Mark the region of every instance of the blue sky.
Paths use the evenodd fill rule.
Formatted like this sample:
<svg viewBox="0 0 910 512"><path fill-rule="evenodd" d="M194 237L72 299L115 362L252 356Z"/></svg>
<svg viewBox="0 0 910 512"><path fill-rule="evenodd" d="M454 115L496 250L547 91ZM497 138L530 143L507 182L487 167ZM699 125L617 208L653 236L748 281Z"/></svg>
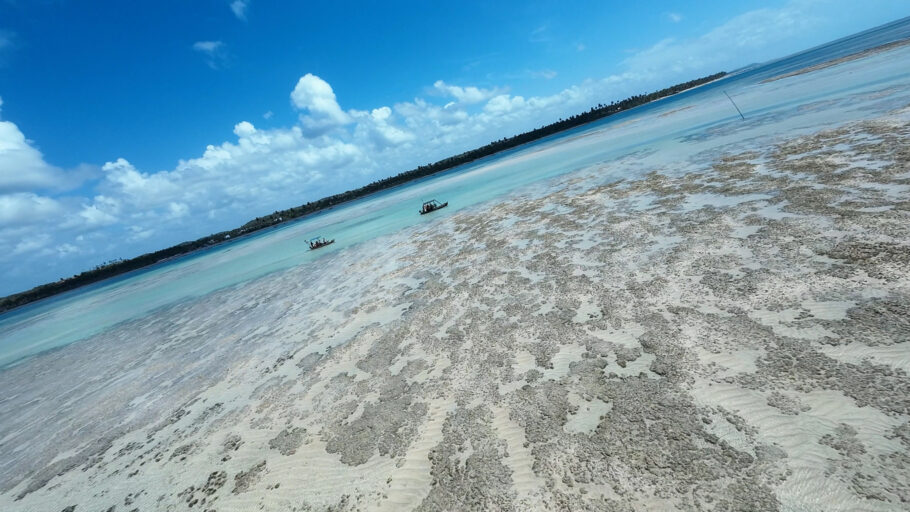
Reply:
<svg viewBox="0 0 910 512"><path fill-rule="evenodd" d="M115 257L129 257L239 225L253 217L366 183L610 101L697 77L785 55L905 16L910 12L908 0L823 0L656 2L268 2L264 0L55 1L0 0L0 296L70 275Z"/></svg>

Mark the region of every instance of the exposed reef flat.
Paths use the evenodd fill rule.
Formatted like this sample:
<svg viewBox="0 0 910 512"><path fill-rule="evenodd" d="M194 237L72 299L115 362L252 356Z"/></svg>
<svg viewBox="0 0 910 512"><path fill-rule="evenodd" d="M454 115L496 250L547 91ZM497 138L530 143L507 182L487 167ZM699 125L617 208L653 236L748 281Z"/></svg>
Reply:
<svg viewBox="0 0 910 512"><path fill-rule="evenodd" d="M910 501L910 107L868 120L753 147L715 150L629 180L606 182L604 178L637 163L634 156L576 172L496 204L489 204L292 269L162 310L0 373L0 511L466 510L907 510Z"/></svg>

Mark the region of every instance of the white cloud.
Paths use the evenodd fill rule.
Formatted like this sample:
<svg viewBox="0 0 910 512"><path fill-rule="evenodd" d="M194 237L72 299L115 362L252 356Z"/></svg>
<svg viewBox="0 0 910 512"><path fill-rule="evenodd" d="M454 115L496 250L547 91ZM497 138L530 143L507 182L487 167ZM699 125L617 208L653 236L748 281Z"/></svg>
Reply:
<svg viewBox="0 0 910 512"><path fill-rule="evenodd" d="M69 255L77 253L82 252L80 248L69 243L62 243L64 244L57 245L54 249L58 256L59 257L64 257Z"/></svg>
<svg viewBox="0 0 910 512"><path fill-rule="evenodd" d="M543 70L535 71L531 71L528 73L531 77L536 78L542 78L548 80L555 78L558 74L555 70L545 69Z"/></svg>
<svg viewBox="0 0 910 512"><path fill-rule="evenodd" d="M146 228L139 226L131 226L129 229L130 235L129 239L134 242L139 241L145 240L151 238L155 234L155 230L150 228Z"/></svg>
<svg viewBox="0 0 910 512"><path fill-rule="evenodd" d="M456 99L457 103L468 105L482 102L497 94L499 91L496 89L484 89L472 86L464 87L447 84L442 80L437 80L433 86L436 91L444 96L452 97Z"/></svg>
<svg viewBox="0 0 910 512"><path fill-rule="evenodd" d="M219 48L223 47L223 41L201 41L194 43L193 48L194 50L202 52L202 53L211 54L218 50Z"/></svg>
<svg viewBox="0 0 910 512"><path fill-rule="evenodd" d="M509 113L524 107L526 103L522 96L510 96L506 94L503 94L490 99L484 107L484 111L490 114L496 115L500 115Z"/></svg>
<svg viewBox="0 0 910 512"><path fill-rule="evenodd" d="M263 118L267 120L273 117L274 113L270 110L269 110L262 115Z"/></svg>
<svg viewBox="0 0 910 512"><path fill-rule="evenodd" d="M32 225L40 223L49 219L55 219L65 211L58 201L32 193L21 192L10 194L0 195L0 227Z"/></svg>
<svg viewBox="0 0 910 512"><path fill-rule="evenodd" d="M303 187L314 186L320 188L336 186L344 181L345 173L335 173L330 180L320 183L326 173L345 166L361 157L361 151L356 145L331 137L307 138L300 127L296 126L286 129L261 130L246 121L236 124L234 131L238 138L237 143L225 142L218 146L209 145L201 157L180 162L174 171L156 173L148 178L160 178L176 184L181 192L167 195L168 200L178 199L201 210L199 198L207 200L205 210L229 207L230 203L239 200L252 201L266 205L277 198L284 202L290 197L298 197Z"/></svg>
<svg viewBox="0 0 910 512"><path fill-rule="evenodd" d="M255 134L256 130L254 126L250 123L246 121L243 121L235 125L233 132L239 137L249 137Z"/></svg>
<svg viewBox="0 0 910 512"><path fill-rule="evenodd" d="M91 227L105 226L115 224L119 220L116 215L119 212L121 204L119 200L101 195L95 197L93 203L83 205L78 215L84 226Z"/></svg>
<svg viewBox="0 0 910 512"><path fill-rule="evenodd" d="M95 205L86 205L79 213L79 215L84 222L86 226L99 226L110 225L116 223L117 218L101 210Z"/></svg>
<svg viewBox="0 0 910 512"><path fill-rule="evenodd" d="M315 75L308 73L300 78L290 96L294 106L298 109L307 111L307 114L301 115L301 123L313 133L321 133L333 128L350 123L352 118L340 108L332 88L327 82Z"/></svg>
<svg viewBox="0 0 910 512"><path fill-rule="evenodd" d="M664 17L669 21L673 23L678 23L682 21L684 17L680 14L675 12L665 12Z"/></svg>
<svg viewBox="0 0 910 512"><path fill-rule="evenodd" d="M584 43L577 43L576 46L576 51L581 52L585 51L587 47Z"/></svg>
<svg viewBox="0 0 910 512"><path fill-rule="evenodd" d="M132 164L122 157L113 162L107 162L102 168L105 174L104 180L100 187L112 191L112 195L116 197L122 197L140 206L153 206L180 192L179 185L175 183L172 173L166 172L161 172L149 175L138 171Z"/></svg>
<svg viewBox="0 0 910 512"><path fill-rule="evenodd" d="M15 246L12 251L12 255L16 256L34 252L47 246L52 240L51 236L47 234L39 234L20 240Z"/></svg>
<svg viewBox="0 0 910 512"><path fill-rule="evenodd" d="M393 116L392 111L387 105L368 112L355 111L351 112L358 124L355 130L355 138L368 138L374 146L381 149L391 146L397 146L417 139L414 134L393 124Z"/></svg>
<svg viewBox="0 0 910 512"><path fill-rule="evenodd" d="M229 55L225 44L221 41L198 41L193 44L192 49L204 55L206 63L211 69L220 69L226 67L229 61Z"/></svg>
<svg viewBox="0 0 910 512"><path fill-rule="evenodd" d="M186 203L178 202L170 202L168 205L168 219L179 219L188 215L190 211L189 207Z"/></svg>
<svg viewBox="0 0 910 512"><path fill-rule="evenodd" d="M234 15L239 19L243 21L247 21L246 12L249 5L249 0L235 0L230 3L230 8Z"/></svg>
<svg viewBox="0 0 910 512"><path fill-rule="evenodd" d="M57 188L61 186L64 178L61 170L46 163L41 153L33 147L16 125L12 122L0 120L0 193L41 189ZM2 107L2 98L0 98L0 107Z"/></svg>

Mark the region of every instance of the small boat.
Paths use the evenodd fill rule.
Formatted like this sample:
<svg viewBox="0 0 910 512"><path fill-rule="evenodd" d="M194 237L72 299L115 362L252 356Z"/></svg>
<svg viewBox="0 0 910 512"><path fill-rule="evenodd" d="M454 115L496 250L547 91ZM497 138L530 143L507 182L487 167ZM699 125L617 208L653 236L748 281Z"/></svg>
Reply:
<svg viewBox="0 0 910 512"><path fill-rule="evenodd" d="M335 240L326 240L324 237L318 236L308 240L310 250L314 250L331 244L335 242Z"/></svg>
<svg viewBox="0 0 910 512"><path fill-rule="evenodd" d="M448 206L448 202L440 203L434 199L429 201L424 202L419 213L423 215Z"/></svg>

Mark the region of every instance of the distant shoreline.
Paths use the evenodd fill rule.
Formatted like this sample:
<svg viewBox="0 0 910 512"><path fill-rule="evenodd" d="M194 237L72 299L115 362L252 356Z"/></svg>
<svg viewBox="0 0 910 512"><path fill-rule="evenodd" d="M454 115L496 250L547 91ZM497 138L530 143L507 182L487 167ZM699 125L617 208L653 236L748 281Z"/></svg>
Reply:
<svg viewBox="0 0 910 512"><path fill-rule="evenodd" d="M370 183L362 187L330 196L292 208L254 219L233 230L217 233L192 241L188 241L150 253L100 266L73 276L37 286L32 289L0 298L0 314L53 296L138 270L198 251L228 243L274 226L326 211L345 203L447 171L459 166L580 126L710 83L726 76L727 72L719 72L711 75L675 85L645 95L636 95L608 105L600 104L587 111L533 130L492 142L484 146Z"/></svg>
<svg viewBox="0 0 910 512"><path fill-rule="evenodd" d="M775 81L816 71L873 55L908 45L910 45L910 38L883 44L879 46L867 49L841 57L806 67L790 72L765 79L761 83L770 83Z"/></svg>

